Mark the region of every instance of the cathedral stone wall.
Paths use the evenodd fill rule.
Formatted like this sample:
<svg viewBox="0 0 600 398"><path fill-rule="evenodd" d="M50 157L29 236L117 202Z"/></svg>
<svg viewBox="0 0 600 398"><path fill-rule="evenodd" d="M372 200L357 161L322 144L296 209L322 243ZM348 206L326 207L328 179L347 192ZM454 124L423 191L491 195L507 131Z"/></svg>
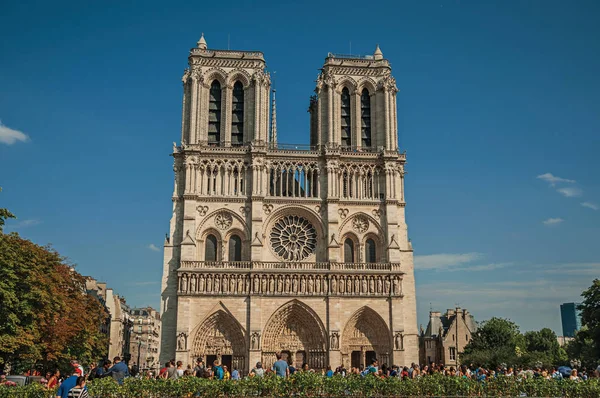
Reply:
<svg viewBox="0 0 600 398"><path fill-rule="evenodd" d="M329 365L362 366L375 357L382 363L409 364L418 360L413 256L405 221L404 174L405 154L398 152L395 96L397 92L389 64L378 48L373 56L346 58L330 54L317 81L316 96L311 99L311 145L304 148L278 143L274 124L268 133L270 81L261 52L209 50L203 37L189 55L190 68L184 72L182 143L173 147L175 178L170 232L166 239L162 289L162 341L161 362L174 358L190 365L197 357L209 362L215 359L247 373L258 361L270 367L279 351L296 367L305 362L317 370Z"/></svg>

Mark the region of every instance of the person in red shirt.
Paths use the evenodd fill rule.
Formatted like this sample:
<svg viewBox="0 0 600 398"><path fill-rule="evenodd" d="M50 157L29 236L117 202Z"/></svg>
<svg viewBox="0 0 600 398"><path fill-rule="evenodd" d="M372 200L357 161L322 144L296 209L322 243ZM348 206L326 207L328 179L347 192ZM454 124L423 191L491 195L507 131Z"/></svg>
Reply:
<svg viewBox="0 0 600 398"><path fill-rule="evenodd" d="M48 381L47 387L49 388L47 389L54 389L58 384L59 379L60 375L60 371L57 369L51 376Z"/></svg>

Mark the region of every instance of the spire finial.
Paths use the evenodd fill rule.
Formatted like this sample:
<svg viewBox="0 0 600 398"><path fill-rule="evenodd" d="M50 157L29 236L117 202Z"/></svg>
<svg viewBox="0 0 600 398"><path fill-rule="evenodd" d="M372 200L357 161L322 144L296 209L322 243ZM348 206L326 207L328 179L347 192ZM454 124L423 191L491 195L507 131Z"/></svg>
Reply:
<svg viewBox="0 0 600 398"><path fill-rule="evenodd" d="M277 136L276 113L276 90L272 88L272 93L273 97L272 102L271 128L270 137L270 144L271 148L276 148L277 146Z"/></svg>
<svg viewBox="0 0 600 398"><path fill-rule="evenodd" d="M206 50L207 48L207 43L204 37L204 35L202 32L201 37L197 43L197 47L201 49Z"/></svg>
<svg viewBox="0 0 600 398"><path fill-rule="evenodd" d="M374 53L374 58L375 60L379 60L383 59L383 54L378 44L377 43L376 49Z"/></svg>

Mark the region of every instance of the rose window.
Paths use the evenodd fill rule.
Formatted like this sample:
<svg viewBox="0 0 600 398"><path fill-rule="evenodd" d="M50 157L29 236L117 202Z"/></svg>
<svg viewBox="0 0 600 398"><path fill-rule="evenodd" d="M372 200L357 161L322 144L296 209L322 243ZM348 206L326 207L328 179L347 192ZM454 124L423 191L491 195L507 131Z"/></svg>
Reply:
<svg viewBox="0 0 600 398"><path fill-rule="evenodd" d="M317 234L315 228L309 221L302 217L289 215L281 218L276 222L270 234L270 241L273 251L282 259L288 261L298 261L306 258L315 252L317 238Z"/></svg>

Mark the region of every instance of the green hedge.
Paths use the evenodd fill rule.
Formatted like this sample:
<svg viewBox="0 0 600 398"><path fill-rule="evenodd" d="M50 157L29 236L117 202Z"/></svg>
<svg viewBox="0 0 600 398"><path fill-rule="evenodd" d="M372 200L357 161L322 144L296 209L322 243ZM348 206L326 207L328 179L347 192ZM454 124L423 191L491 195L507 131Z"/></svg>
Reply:
<svg viewBox="0 0 600 398"><path fill-rule="evenodd" d="M127 379L121 387L109 379L98 380L88 384L91 397L96 398L185 398L198 396L207 397L241 397L250 396L273 397L350 397L482 397L518 397L524 394L529 397L553 397L596 398L600 397L600 380L596 379L583 382L574 382L567 380L519 379L500 377L483 382L435 375L413 380L404 381L397 378L380 379L370 376L364 378L357 376L328 378L312 373L299 373L288 379L277 378L273 376L262 378L250 378L239 381L224 381L201 379L192 377L175 380L151 380ZM25 387L0 387L0 398L53 398L53 392L46 390L39 384Z"/></svg>

